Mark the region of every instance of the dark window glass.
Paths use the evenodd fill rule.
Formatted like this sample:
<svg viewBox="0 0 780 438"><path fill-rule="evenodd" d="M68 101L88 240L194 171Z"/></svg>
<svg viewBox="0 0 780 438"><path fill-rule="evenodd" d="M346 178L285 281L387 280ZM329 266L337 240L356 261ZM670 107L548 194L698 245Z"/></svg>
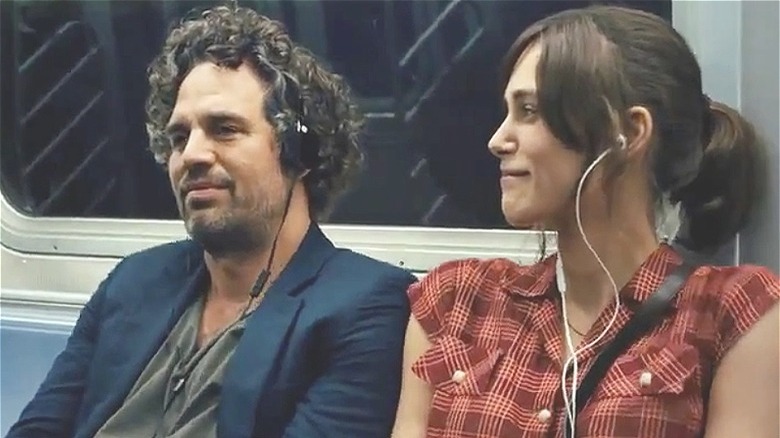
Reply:
<svg viewBox="0 0 780 438"><path fill-rule="evenodd" d="M500 95L496 80L500 58L523 28L535 20L556 11L589 3L581 1L444 1L260 0L240 2L286 24L292 35L350 82L368 119L364 140L368 167L353 190L342 198L329 221L334 223L494 228L504 226L499 207L497 165L485 145L501 118ZM202 1L71 1L2 1L0 54L2 191L17 208L31 215L52 217L177 218L176 210L165 173L147 151L143 106L147 91L145 69L161 44L169 24L191 8L216 4ZM671 19L671 1L625 2Z"/></svg>

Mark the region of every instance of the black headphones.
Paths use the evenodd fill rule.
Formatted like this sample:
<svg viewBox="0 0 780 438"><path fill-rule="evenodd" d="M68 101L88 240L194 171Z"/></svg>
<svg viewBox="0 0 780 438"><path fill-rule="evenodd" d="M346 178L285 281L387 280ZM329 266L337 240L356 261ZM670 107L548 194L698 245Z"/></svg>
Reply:
<svg viewBox="0 0 780 438"><path fill-rule="evenodd" d="M287 81L285 93L285 97L286 101L290 107L295 109L296 117L295 123L280 135L280 158L283 168L299 174L307 170L316 168L319 163L319 154L316 134L304 123L304 109L302 97L291 81Z"/></svg>

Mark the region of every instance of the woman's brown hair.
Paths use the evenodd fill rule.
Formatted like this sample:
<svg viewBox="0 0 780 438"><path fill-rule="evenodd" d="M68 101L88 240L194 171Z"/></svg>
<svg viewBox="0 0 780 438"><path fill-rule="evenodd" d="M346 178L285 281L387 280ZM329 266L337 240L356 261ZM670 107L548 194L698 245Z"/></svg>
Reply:
<svg viewBox="0 0 780 438"><path fill-rule="evenodd" d="M682 36L661 18L643 11L611 6L593 6L587 8L565 11L536 22L520 35L506 55L502 72L502 85L506 85L522 53L532 44L539 43L542 52L537 69L537 90L541 115L555 136L570 148L580 151L591 161L606 148L615 145L618 134L629 131L628 109L634 106L643 106L652 114L654 130L650 154L649 180L658 202L665 194L674 204L680 202L684 234L680 239L692 250L710 250L728 242L746 223L750 212L758 196L761 149L753 128L737 111L722 103L711 101L702 91L701 70L694 55ZM622 170L621 154L611 154L605 161L607 183Z"/></svg>

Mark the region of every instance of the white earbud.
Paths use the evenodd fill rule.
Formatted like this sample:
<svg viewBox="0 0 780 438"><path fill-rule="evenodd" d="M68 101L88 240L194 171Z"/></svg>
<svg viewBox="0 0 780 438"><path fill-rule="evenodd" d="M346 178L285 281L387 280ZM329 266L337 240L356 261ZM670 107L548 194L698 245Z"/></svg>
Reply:
<svg viewBox="0 0 780 438"><path fill-rule="evenodd" d="M618 145L621 150L626 150L628 149L628 145L627 140L624 134L622 134L622 133L618 135L617 140Z"/></svg>

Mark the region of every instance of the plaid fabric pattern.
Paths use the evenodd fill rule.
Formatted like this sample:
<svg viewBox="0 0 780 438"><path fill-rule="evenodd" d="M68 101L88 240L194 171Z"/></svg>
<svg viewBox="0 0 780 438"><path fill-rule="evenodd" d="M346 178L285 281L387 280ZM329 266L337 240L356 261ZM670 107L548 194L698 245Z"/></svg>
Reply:
<svg viewBox="0 0 780 438"><path fill-rule="evenodd" d="M506 259L483 261L472 259L449 262L434 270L409 290L413 313L434 344L413 366L413 372L435 388L427 434L429 438L499 438L563 437L565 407L561 392L562 338L559 296L555 282L555 255L532 266L520 266ZM705 394L715 366L731 345L780 299L778 277L765 268L753 266L699 267L680 291L669 313L652 332L639 340L615 362L577 419L577 437L631 438L700 437L704 426ZM638 306L655 291L670 270L682 261L672 248L663 244L647 259L622 291L618 317L607 335L596 346L580 354L579 379L584 376L599 351L624 326ZM584 341L589 342L605 328L614 310L614 303L602 313Z"/></svg>

